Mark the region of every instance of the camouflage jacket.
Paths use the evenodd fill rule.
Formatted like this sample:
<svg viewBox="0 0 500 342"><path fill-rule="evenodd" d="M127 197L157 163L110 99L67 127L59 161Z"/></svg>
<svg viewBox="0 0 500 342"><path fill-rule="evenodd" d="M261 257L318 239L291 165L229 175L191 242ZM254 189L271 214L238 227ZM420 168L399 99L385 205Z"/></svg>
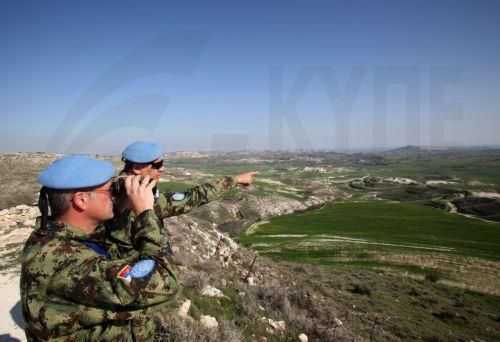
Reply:
<svg viewBox="0 0 500 342"><path fill-rule="evenodd" d="M167 253L164 246L168 243L166 236L161 233L158 219L150 209L137 217L137 228L131 232L131 240L137 250L133 257L125 258L116 258L119 254L115 244L103 244L101 235L103 230L90 236L80 229L67 224L49 221L46 228L35 228L24 246L21 276L21 298L23 315L25 320L25 330L28 340L62 340L66 341L95 340L122 340L126 341L139 340L150 340L154 329L154 313L173 299L179 289L177 278L167 259ZM92 242L97 243L102 249L90 246Z"/></svg>
<svg viewBox="0 0 500 342"><path fill-rule="evenodd" d="M156 214L160 219L160 224L163 225L163 219L189 212L194 208L202 205L221 197L230 190L237 186L237 182L231 177L227 177L211 183L207 183L189 189L183 193L163 192L157 191L154 209ZM131 242L131 233L135 224L136 218L134 213L130 208L126 208L124 212L120 213L115 213L115 217L111 220L105 223L106 231L106 240L117 245L119 252L124 256L135 253L134 248ZM166 247L170 250L170 243Z"/></svg>

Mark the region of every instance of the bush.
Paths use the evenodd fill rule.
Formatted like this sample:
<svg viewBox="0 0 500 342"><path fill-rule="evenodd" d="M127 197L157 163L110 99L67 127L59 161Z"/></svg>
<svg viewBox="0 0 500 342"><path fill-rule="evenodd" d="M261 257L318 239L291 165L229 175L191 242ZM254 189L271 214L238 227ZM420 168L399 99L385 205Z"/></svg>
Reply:
<svg viewBox="0 0 500 342"><path fill-rule="evenodd" d="M353 288L349 291L356 294L365 295L369 297L371 297L371 291L367 285L365 284L352 284Z"/></svg>
<svg viewBox="0 0 500 342"><path fill-rule="evenodd" d="M437 272L432 272L427 274L426 274L424 278L426 281L435 282L436 282L441 279L441 275Z"/></svg>

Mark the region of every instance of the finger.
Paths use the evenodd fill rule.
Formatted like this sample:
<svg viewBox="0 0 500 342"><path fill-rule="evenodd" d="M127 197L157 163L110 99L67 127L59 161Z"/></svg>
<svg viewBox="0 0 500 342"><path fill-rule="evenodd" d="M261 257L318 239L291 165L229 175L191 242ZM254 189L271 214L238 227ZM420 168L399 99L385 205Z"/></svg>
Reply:
<svg viewBox="0 0 500 342"><path fill-rule="evenodd" d="M152 189L156 186L157 182L158 181L154 179L150 181L146 188L147 191L152 191Z"/></svg>
<svg viewBox="0 0 500 342"><path fill-rule="evenodd" d="M148 175L144 177L140 185L140 191L145 190L149 183L151 178L149 175Z"/></svg>
<svg viewBox="0 0 500 342"><path fill-rule="evenodd" d="M125 188L128 195L131 191L132 186L131 185L133 176L127 176L125 179Z"/></svg>
<svg viewBox="0 0 500 342"><path fill-rule="evenodd" d="M134 193L138 191L139 187L139 184L141 176L137 175L135 176L133 176L132 183L132 190Z"/></svg>

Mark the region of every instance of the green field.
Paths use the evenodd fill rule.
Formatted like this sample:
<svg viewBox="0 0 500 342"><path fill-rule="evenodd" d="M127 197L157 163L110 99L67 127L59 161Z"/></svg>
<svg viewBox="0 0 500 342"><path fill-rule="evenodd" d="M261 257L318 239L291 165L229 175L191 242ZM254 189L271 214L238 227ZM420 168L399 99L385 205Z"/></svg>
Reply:
<svg viewBox="0 0 500 342"><path fill-rule="evenodd" d="M264 172L272 168L268 165L262 164L254 164L250 165L246 164L230 163L215 161L196 162L192 161L188 163L186 162L172 162L169 164L167 163L166 171L168 174L168 168L170 165L174 167L180 167L201 172L215 175L220 176L229 176L237 174L256 170Z"/></svg>
<svg viewBox="0 0 500 342"><path fill-rule="evenodd" d="M179 192L183 192L190 188L194 186L193 184L188 184L177 182L162 182L157 184L159 185L157 186L160 191Z"/></svg>
<svg viewBox="0 0 500 342"><path fill-rule="evenodd" d="M481 221L454 214L444 213L435 209L413 204L380 201L354 202L331 203L321 209L305 213L293 214L274 218L268 223L261 225L256 232L239 238L240 243L250 246L264 254L276 256L288 260L324 264L344 262L346 258L352 263L365 262L370 266L365 254L371 251L391 251L421 253L442 253L460 256L472 256L494 261L500 260L500 225Z"/></svg>
<svg viewBox="0 0 500 342"><path fill-rule="evenodd" d="M480 181L488 185L497 187L500 182L500 162L495 158L488 159L484 156L484 160L471 158L455 159L451 160L447 159L431 158L415 162L414 160L408 161L402 161L392 160L390 164L381 166L377 165L372 165L364 166L363 169L369 174L387 177L405 177L420 181L436 179L446 179L446 177L455 177L462 181ZM473 189L482 187L474 186L468 186ZM465 186L459 182L457 186L461 187Z"/></svg>

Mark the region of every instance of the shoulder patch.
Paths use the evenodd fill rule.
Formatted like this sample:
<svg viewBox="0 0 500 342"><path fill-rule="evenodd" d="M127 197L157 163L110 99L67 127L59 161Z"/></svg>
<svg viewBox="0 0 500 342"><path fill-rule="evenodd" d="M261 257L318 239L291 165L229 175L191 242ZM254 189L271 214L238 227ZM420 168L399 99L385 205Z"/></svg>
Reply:
<svg viewBox="0 0 500 342"><path fill-rule="evenodd" d="M128 283L130 283L131 279L131 277L130 273L131 267L130 265L125 265L118 273L117 278L121 279Z"/></svg>
<svg viewBox="0 0 500 342"><path fill-rule="evenodd" d="M183 193L174 193L171 197L172 200L177 201L181 201L185 198L185 194Z"/></svg>
<svg viewBox="0 0 500 342"><path fill-rule="evenodd" d="M146 276L153 271L153 270L155 266L155 261L151 259L146 259L138 262L131 268L130 272L130 276L133 278L142 278Z"/></svg>

